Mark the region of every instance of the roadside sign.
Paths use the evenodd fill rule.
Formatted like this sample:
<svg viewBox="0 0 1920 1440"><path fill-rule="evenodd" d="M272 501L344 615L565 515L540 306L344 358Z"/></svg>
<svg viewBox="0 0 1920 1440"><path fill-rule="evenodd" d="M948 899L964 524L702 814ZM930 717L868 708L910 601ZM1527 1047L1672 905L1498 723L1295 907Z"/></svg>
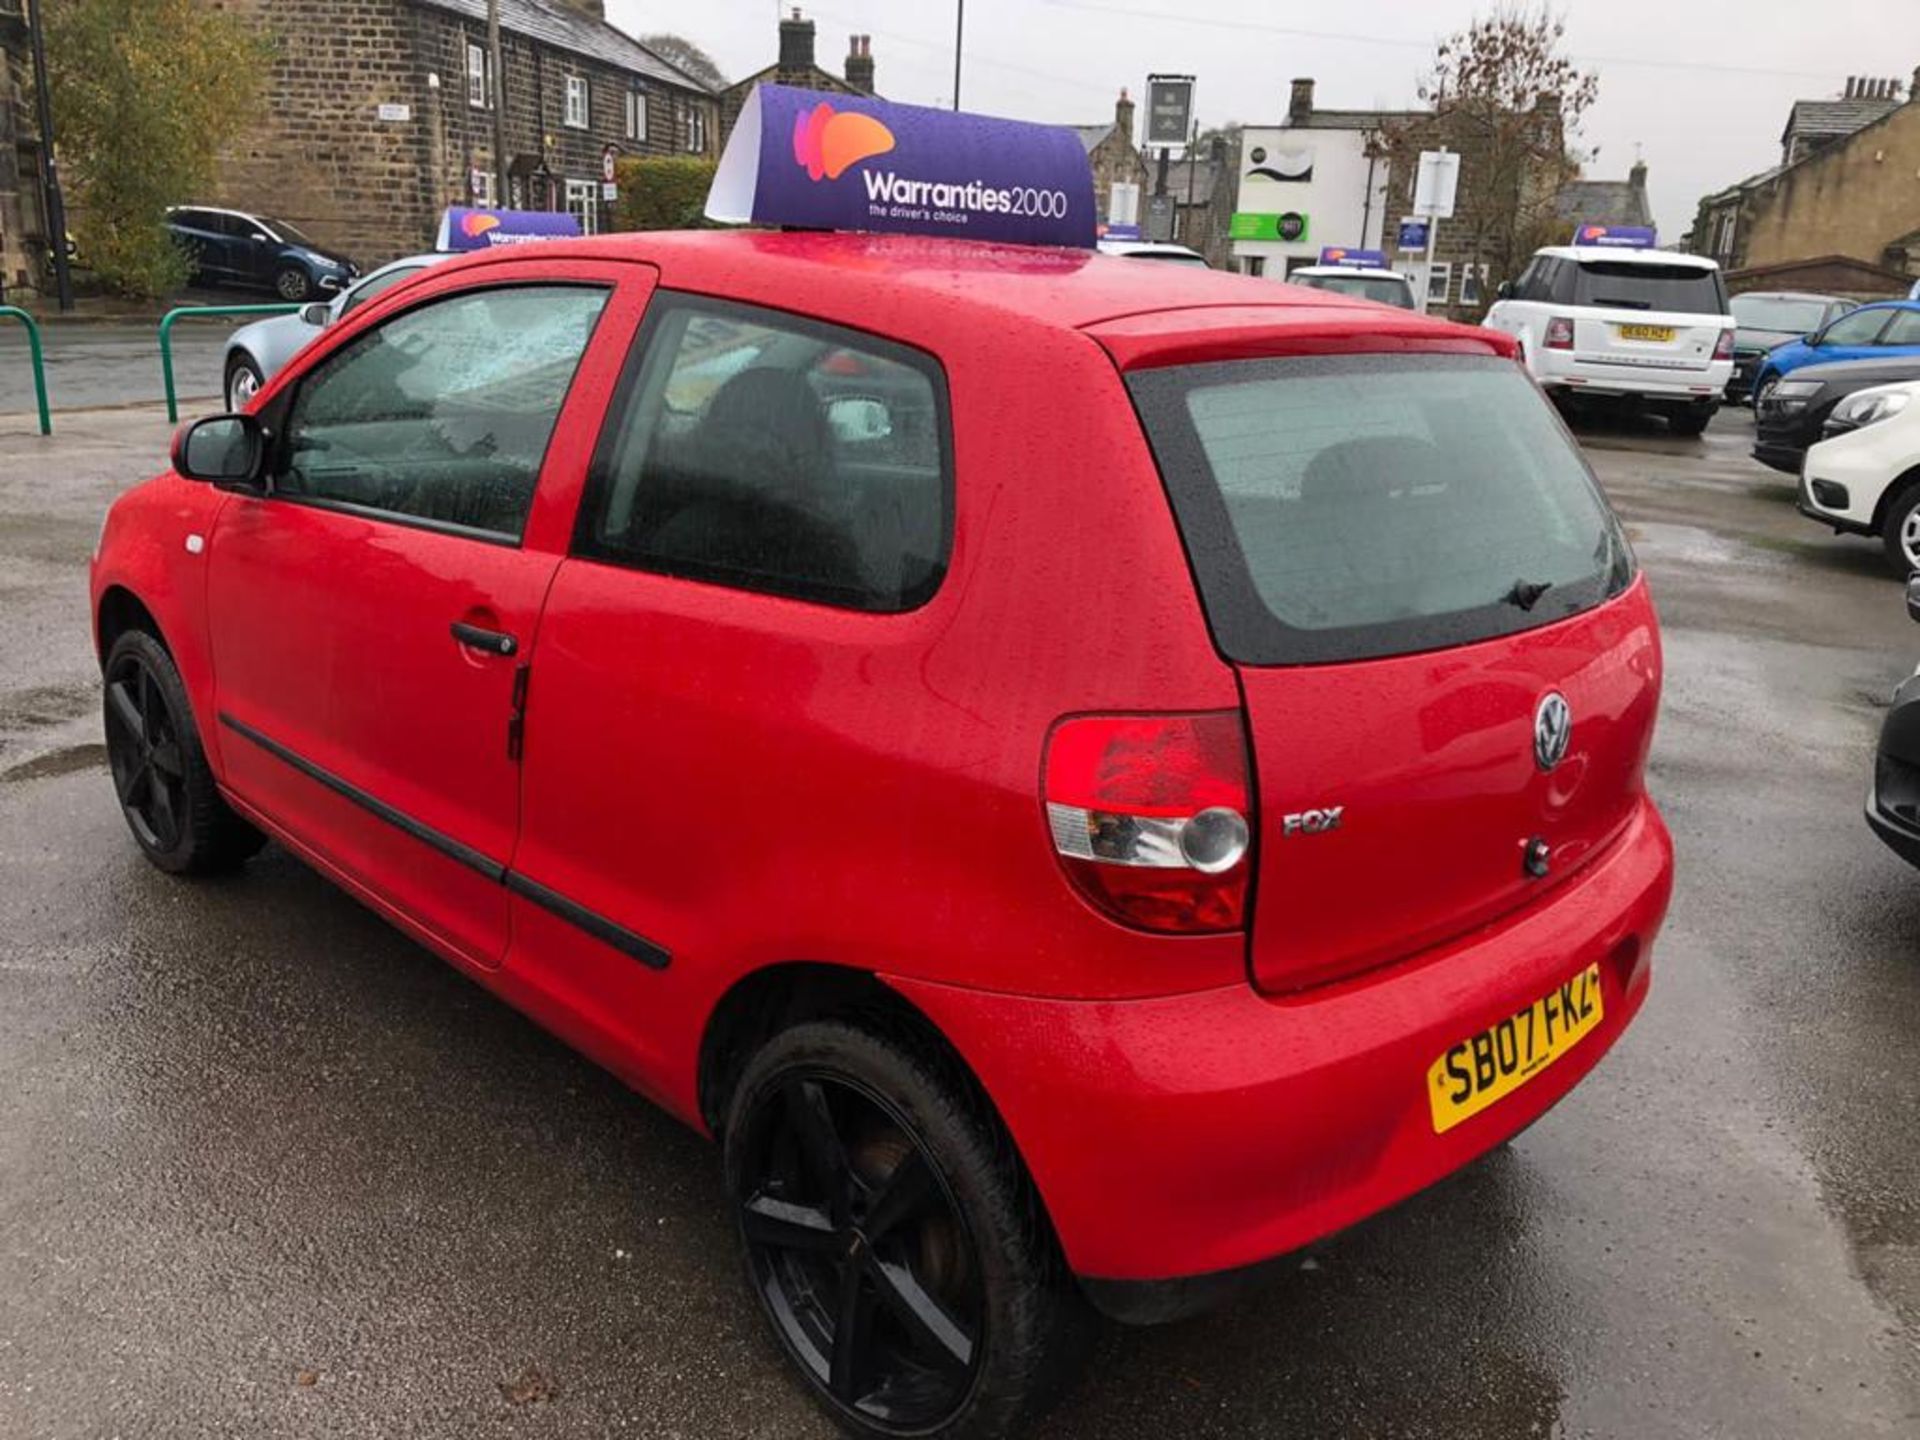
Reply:
<svg viewBox="0 0 1920 1440"><path fill-rule="evenodd" d="M1230 217L1229 238L1236 240L1272 241L1296 243L1306 240L1309 230L1308 215L1292 211L1275 214L1236 212Z"/></svg>
<svg viewBox="0 0 1920 1440"><path fill-rule="evenodd" d="M608 180L601 185L601 199L606 202L612 202L617 201L619 193L617 184Z"/></svg>
<svg viewBox="0 0 1920 1440"><path fill-rule="evenodd" d="M616 166L619 155L619 150L615 145L609 144L604 147L601 159L601 171L603 183L612 184L616 178Z"/></svg>
<svg viewBox="0 0 1920 1440"><path fill-rule="evenodd" d="M1173 236L1174 200L1171 195L1155 195L1148 198L1146 239L1163 243L1171 241Z"/></svg>
<svg viewBox="0 0 1920 1440"><path fill-rule="evenodd" d="M1398 223L1397 248L1403 251L1424 251L1428 241L1429 221L1407 216Z"/></svg>
<svg viewBox="0 0 1920 1440"><path fill-rule="evenodd" d="M1434 219L1449 219L1453 217L1459 172L1460 156L1456 151L1421 151L1413 207L1418 215Z"/></svg>
<svg viewBox="0 0 1920 1440"><path fill-rule="evenodd" d="M383 123L408 123L412 117L411 105L406 103L380 103L377 107L377 120Z"/></svg>
<svg viewBox="0 0 1920 1440"><path fill-rule="evenodd" d="M1145 143L1149 146L1186 146L1190 141L1194 76L1150 75L1148 79L1148 113Z"/></svg>

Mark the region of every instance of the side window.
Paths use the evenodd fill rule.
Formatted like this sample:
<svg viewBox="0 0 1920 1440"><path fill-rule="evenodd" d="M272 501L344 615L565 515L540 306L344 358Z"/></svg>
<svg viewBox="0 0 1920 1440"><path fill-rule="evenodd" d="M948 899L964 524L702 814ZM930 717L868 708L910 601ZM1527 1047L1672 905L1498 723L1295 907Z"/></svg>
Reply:
<svg viewBox="0 0 1920 1440"><path fill-rule="evenodd" d="M1881 328L1888 322L1889 312L1882 309L1863 309L1852 312L1831 324L1821 337L1822 344L1843 345L1858 345L1873 344Z"/></svg>
<svg viewBox="0 0 1920 1440"><path fill-rule="evenodd" d="M607 295L602 288L556 284L519 286L461 293L411 309L361 336L323 361L299 383L284 426L273 484L274 495L518 541L557 415Z"/></svg>
<svg viewBox="0 0 1920 1440"><path fill-rule="evenodd" d="M655 299L595 463L575 542L575 553L668 574L866 611L898 613L930 598L945 572L952 525L952 465L944 377L930 356L879 339L778 312L662 292Z"/></svg>
<svg viewBox="0 0 1920 1440"><path fill-rule="evenodd" d="M1920 346L1920 310L1901 310L1896 312L1884 331L1875 343L1885 346Z"/></svg>
<svg viewBox="0 0 1920 1440"><path fill-rule="evenodd" d="M353 289L342 306L343 315L374 298L393 286L419 273L423 265L397 268L369 278Z"/></svg>

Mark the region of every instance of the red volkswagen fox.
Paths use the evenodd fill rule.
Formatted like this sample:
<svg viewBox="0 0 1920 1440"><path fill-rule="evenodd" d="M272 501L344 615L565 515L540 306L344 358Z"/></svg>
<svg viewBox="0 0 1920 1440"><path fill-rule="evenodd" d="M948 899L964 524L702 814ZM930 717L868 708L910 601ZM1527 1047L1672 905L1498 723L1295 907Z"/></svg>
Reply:
<svg viewBox="0 0 1920 1440"><path fill-rule="evenodd" d="M1642 782L1662 671L1647 587L1592 475L1501 336L1303 289L1066 251L911 238L764 232L564 240L456 260L354 312L265 387L250 412L186 426L168 473L114 506L91 575L112 776L137 844L165 871L198 873L241 862L269 837L719 1143L751 1291L808 1388L855 1435L1002 1435L1058 1387L1092 1311L1139 1322L1183 1314L1245 1271L1396 1203L1535 1121L1592 1068L1641 1005L1671 881L1671 844Z"/></svg>

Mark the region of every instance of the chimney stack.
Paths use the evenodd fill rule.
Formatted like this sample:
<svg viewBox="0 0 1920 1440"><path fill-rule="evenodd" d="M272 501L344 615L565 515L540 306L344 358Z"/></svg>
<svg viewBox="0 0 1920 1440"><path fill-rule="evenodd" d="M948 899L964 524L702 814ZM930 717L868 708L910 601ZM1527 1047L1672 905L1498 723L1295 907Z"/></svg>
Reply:
<svg viewBox="0 0 1920 1440"><path fill-rule="evenodd" d="M1130 145L1134 140L1134 120L1135 106L1126 88L1121 88L1115 107L1114 127Z"/></svg>
<svg viewBox="0 0 1920 1440"><path fill-rule="evenodd" d="M783 78L789 73L798 75L815 68L815 24L803 18L799 7L795 6L788 17L779 22L779 51L778 66Z"/></svg>
<svg viewBox="0 0 1920 1440"><path fill-rule="evenodd" d="M590 18L603 22L605 21L605 0L561 0L566 7L584 14Z"/></svg>
<svg viewBox="0 0 1920 1440"><path fill-rule="evenodd" d="M1636 190L1645 191L1647 167L1644 161L1636 160L1629 172L1629 185Z"/></svg>
<svg viewBox="0 0 1920 1440"><path fill-rule="evenodd" d="M1856 98L1857 81L1856 77L1848 76L1842 98L1849 100Z"/></svg>
<svg viewBox="0 0 1920 1440"><path fill-rule="evenodd" d="M1289 126L1304 126L1309 123L1313 108L1315 81L1310 76L1292 79L1288 117Z"/></svg>
<svg viewBox="0 0 1920 1440"><path fill-rule="evenodd" d="M1920 66L1916 66L1912 73L1909 91L1909 100L1920 101Z"/></svg>
<svg viewBox="0 0 1920 1440"><path fill-rule="evenodd" d="M874 62L871 56L871 35L857 34L850 37L850 48L844 69L845 78L849 84L860 90L871 93L874 88Z"/></svg>

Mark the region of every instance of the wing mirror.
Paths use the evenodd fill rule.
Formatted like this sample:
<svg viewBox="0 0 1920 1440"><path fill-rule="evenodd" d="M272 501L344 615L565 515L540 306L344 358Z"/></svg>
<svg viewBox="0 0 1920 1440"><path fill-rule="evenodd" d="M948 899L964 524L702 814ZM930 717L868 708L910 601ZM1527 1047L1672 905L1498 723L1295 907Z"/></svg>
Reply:
<svg viewBox="0 0 1920 1440"><path fill-rule="evenodd" d="M332 310L330 302L312 302L303 307L298 313L303 323L315 328L323 328L331 322Z"/></svg>
<svg viewBox="0 0 1920 1440"><path fill-rule="evenodd" d="M1503 280L1496 289L1496 299L1501 300L1509 300L1513 298L1515 293L1514 283L1510 280Z"/></svg>
<svg viewBox="0 0 1920 1440"><path fill-rule="evenodd" d="M1920 622L1920 570L1909 576L1906 589L1906 604L1908 613L1911 619Z"/></svg>
<svg viewBox="0 0 1920 1440"><path fill-rule="evenodd" d="M257 484L263 471L266 452L265 430L255 417L242 414L230 414L198 419L182 427L175 436L171 457L173 470L183 478L227 486L249 486Z"/></svg>

